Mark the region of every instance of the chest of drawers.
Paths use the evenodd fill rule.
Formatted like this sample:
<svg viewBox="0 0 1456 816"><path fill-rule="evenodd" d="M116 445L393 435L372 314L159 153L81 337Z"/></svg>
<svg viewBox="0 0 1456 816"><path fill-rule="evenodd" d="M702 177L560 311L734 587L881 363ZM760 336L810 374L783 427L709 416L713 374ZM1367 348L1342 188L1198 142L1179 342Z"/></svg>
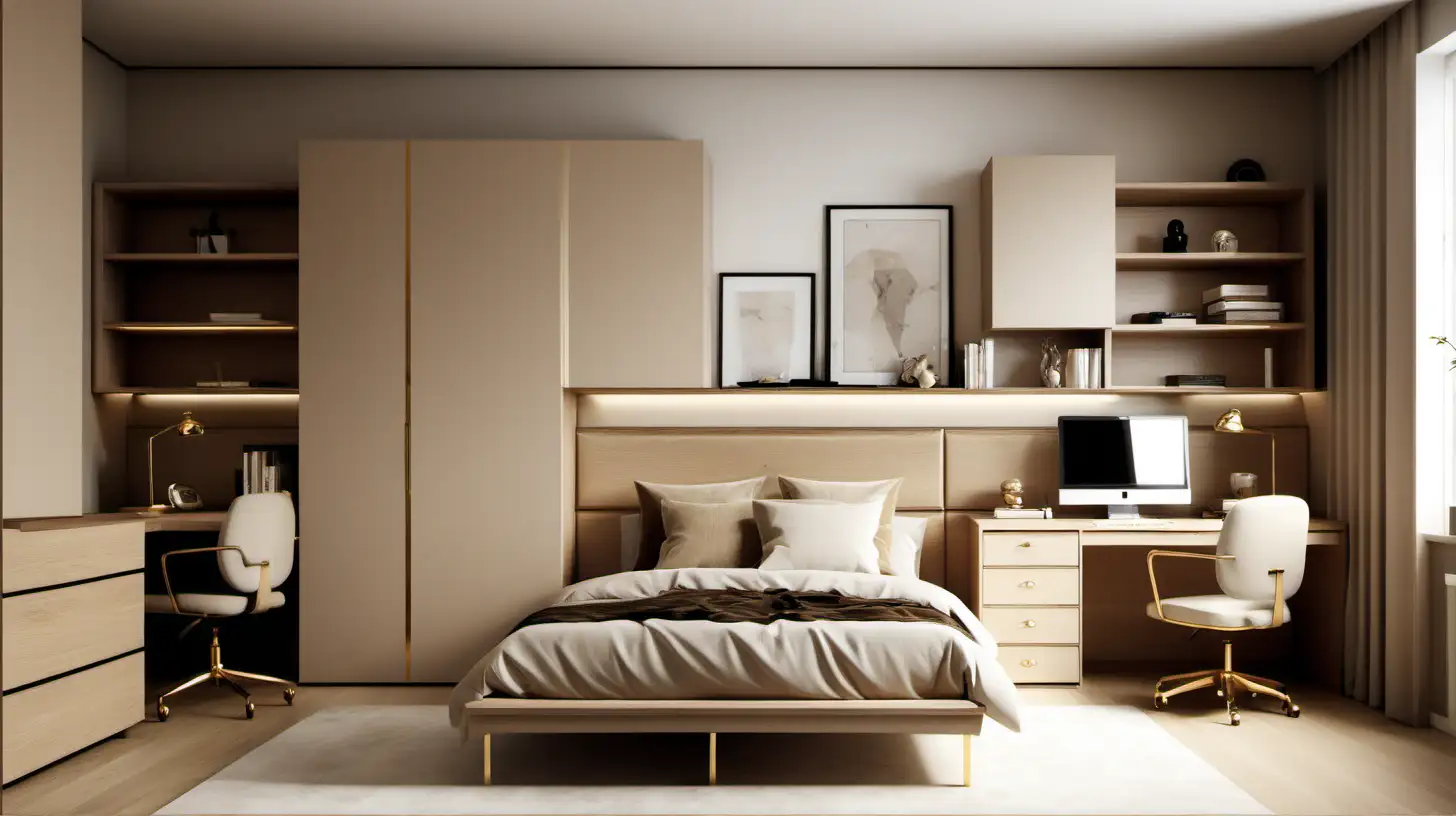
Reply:
<svg viewBox="0 0 1456 816"><path fill-rule="evenodd" d="M127 728L144 718L143 600L144 522L132 522L38 531L4 530L0 550L3 597L0 601L0 627L3 631L3 710L0 714L3 778L5 784Z"/></svg>
<svg viewBox="0 0 1456 816"><path fill-rule="evenodd" d="M1081 682L1081 548L1077 531L1008 531L984 533L980 538L974 569L973 609L1001 645L998 657L1014 682L1030 684L1075 684Z"/></svg>

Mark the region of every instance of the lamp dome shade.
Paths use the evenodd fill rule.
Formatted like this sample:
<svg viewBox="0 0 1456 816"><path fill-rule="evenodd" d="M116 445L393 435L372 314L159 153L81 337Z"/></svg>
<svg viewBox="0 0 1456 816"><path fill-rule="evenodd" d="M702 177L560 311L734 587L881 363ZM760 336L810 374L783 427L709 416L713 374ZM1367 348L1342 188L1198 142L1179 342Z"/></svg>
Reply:
<svg viewBox="0 0 1456 816"><path fill-rule="evenodd" d="M195 419L190 411L183 413L183 418L178 424L177 429L179 435L184 436L201 435L205 433L205 427L201 422Z"/></svg>
<svg viewBox="0 0 1456 816"><path fill-rule="evenodd" d="M1240 409L1230 409L1221 416L1214 425L1214 430L1219 432L1240 433L1245 431Z"/></svg>

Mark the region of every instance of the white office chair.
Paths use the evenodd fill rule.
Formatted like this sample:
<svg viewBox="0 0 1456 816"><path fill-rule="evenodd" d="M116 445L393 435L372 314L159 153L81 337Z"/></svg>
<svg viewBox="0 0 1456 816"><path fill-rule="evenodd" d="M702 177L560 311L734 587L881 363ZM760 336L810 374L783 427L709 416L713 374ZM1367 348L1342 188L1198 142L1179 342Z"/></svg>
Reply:
<svg viewBox="0 0 1456 816"><path fill-rule="evenodd" d="M146 595L146 611L195 618L182 632L184 636L204 620L257 614L285 605L285 595L275 591L292 573L295 555L295 513L289 493L258 493L234 498L222 527L218 546L169 551L160 559L167 595ZM269 676L225 669L221 660L217 626L213 626L209 670L158 696L156 707L158 721L167 721L169 710L165 699L208 680L229 686L245 699L245 717L252 719L256 708L239 679L282 685L285 703L292 704L296 691L292 682ZM186 592L184 588L174 588L168 570L168 560L174 557L213 553L218 574L212 576L214 584L229 587L231 591Z"/></svg>
<svg viewBox="0 0 1456 816"><path fill-rule="evenodd" d="M1286 600L1299 590L1305 571L1309 510L1301 498L1289 496L1259 496L1240 501L1227 514L1215 553L1155 550L1149 553L1147 563L1154 600L1146 608L1149 616L1168 623L1198 629L1233 631L1277 628L1291 620ZM1239 689L1280 699L1284 714L1297 718L1300 712L1280 682L1233 671L1231 641L1224 640L1224 668L1162 677L1155 686L1154 707L1164 709L1170 697L1212 685L1225 700L1231 722L1235 727L1241 722L1235 694ZM1221 594L1170 598L1160 597L1153 563L1159 556L1213 560ZM1164 691L1164 684L1178 682L1178 686Z"/></svg>

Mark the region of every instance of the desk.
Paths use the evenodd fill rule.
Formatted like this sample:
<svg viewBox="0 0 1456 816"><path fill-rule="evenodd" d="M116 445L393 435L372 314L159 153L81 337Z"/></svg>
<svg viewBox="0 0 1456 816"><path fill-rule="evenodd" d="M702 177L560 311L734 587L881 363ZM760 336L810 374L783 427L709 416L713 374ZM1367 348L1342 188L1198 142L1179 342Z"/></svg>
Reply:
<svg viewBox="0 0 1456 816"><path fill-rule="evenodd" d="M227 515L227 511L180 511L169 513L140 513L126 512L89 514L78 516L5 520L4 528L28 532L77 528L140 520L145 522L145 532L218 532Z"/></svg>
<svg viewBox="0 0 1456 816"><path fill-rule="evenodd" d="M1124 663L1217 659L1213 638L1189 641L1187 632L1148 618L1143 610L1151 595L1145 563L1146 552L1153 549L1213 549L1223 524L1221 519L1161 518L1156 526L1080 518L1036 519L996 519L979 513L947 514L950 581L1001 644L999 657L1014 681L1026 684L1080 684L1085 661ZM1290 626L1260 634L1242 654L1259 661L1293 654L1314 678L1338 683L1342 666L1345 578L1345 524L1314 518L1310 521L1305 581L1291 604ZM1166 596L1217 593L1213 565L1200 561L1159 564L1159 582Z"/></svg>

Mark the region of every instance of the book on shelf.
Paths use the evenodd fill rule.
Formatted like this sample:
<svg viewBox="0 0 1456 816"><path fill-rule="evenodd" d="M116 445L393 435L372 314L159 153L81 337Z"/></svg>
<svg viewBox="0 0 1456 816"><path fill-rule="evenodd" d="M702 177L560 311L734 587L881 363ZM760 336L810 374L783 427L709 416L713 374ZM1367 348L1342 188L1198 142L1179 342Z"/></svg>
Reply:
<svg viewBox="0 0 1456 816"><path fill-rule="evenodd" d="M1165 318L1157 322L1157 325L1169 326L1169 327L1197 325L1198 321L1196 317L1180 317L1178 318Z"/></svg>
<svg viewBox="0 0 1456 816"><path fill-rule="evenodd" d="M1227 300L1221 299L1207 304L1207 311L1208 315L1237 311L1283 311L1284 303L1264 300Z"/></svg>
<svg viewBox="0 0 1456 816"><path fill-rule="evenodd" d="M208 381L198 381L195 386L201 388L242 388L251 387L251 382L246 380L212 380Z"/></svg>
<svg viewBox="0 0 1456 816"><path fill-rule="evenodd" d="M995 347L993 338L985 338L981 344L980 361L980 388L990 389L994 387L994 375Z"/></svg>
<svg viewBox="0 0 1456 816"><path fill-rule="evenodd" d="M1182 312L1154 311L1153 312L1137 313L1133 314L1131 320L1132 324L1152 324L1171 323L1184 320L1195 321L1197 316L1194 312Z"/></svg>
<svg viewBox="0 0 1456 816"><path fill-rule="evenodd" d="M1267 299L1269 295L1269 286L1265 284L1225 284L1203 291L1202 302L1206 304L1220 300L1246 299L1250 298L1259 299Z"/></svg>
<svg viewBox="0 0 1456 816"><path fill-rule="evenodd" d="M993 509L993 517L999 519L1049 519L1053 517L1051 508L1028 508L998 507Z"/></svg>
<svg viewBox="0 0 1456 816"><path fill-rule="evenodd" d="M964 387L968 389L977 389L982 387L981 380L981 345L977 343L967 343L964 350Z"/></svg>
<svg viewBox="0 0 1456 816"><path fill-rule="evenodd" d="M1268 323L1283 322L1283 311L1265 310L1260 311L1249 311L1227 312L1209 316L1206 321L1213 324Z"/></svg>
<svg viewBox="0 0 1456 816"><path fill-rule="evenodd" d="M1165 376L1165 386L1174 387L1226 387L1226 376L1217 374L1176 374Z"/></svg>
<svg viewBox="0 0 1456 816"><path fill-rule="evenodd" d="M1073 348L1066 351L1063 373L1062 386L1071 389L1093 389L1102 387L1101 366L1102 349L1098 348Z"/></svg>
<svg viewBox="0 0 1456 816"><path fill-rule="evenodd" d="M1103 352L1101 348L1092 348L1090 351L1090 366L1089 387L1095 389L1100 389L1104 387L1103 378L1103 361L1102 363Z"/></svg>
<svg viewBox="0 0 1456 816"><path fill-rule="evenodd" d="M218 312L208 314L211 322L257 322L262 321L263 317L262 313L258 312Z"/></svg>

